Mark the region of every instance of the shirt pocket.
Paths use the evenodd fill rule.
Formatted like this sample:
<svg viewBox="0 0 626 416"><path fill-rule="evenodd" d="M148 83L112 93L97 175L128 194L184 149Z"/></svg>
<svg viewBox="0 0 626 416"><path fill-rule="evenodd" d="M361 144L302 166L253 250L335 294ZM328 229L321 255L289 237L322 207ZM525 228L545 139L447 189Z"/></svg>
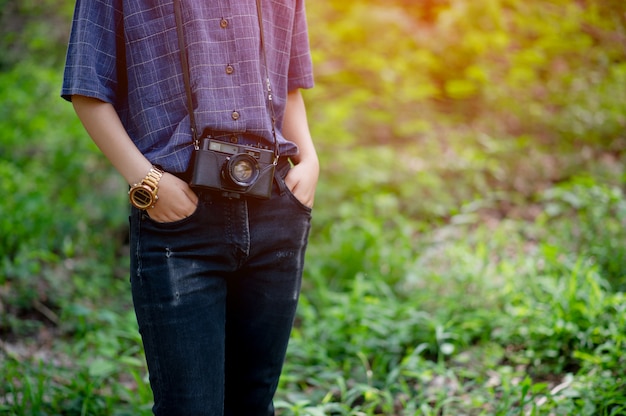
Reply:
<svg viewBox="0 0 626 416"><path fill-rule="evenodd" d="M128 48L127 55L129 81L135 88L129 92L137 95L136 100L152 105L157 104L167 107L169 103L177 103L185 93L181 67L177 32L174 11L171 1L157 1L152 3L153 7L132 12L126 14L125 24L126 42Z"/></svg>

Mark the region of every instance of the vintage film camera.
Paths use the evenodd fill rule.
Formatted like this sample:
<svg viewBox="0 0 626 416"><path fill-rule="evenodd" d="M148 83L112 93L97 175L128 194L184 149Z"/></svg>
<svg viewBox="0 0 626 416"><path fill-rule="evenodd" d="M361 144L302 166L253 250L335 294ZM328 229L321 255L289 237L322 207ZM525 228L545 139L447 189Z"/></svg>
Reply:
<svg viewBox="0 0 626 416"><path fill-rule="evenodd" d="M274 151L257 147L237 144L217 140L209 136L200 140L200 148L195 151L191 183L191 187L205 188L222 191L224 195L233 198L238 198L242 195L265 199L269 199L271 194L275 167L275 156Z"/></svg>

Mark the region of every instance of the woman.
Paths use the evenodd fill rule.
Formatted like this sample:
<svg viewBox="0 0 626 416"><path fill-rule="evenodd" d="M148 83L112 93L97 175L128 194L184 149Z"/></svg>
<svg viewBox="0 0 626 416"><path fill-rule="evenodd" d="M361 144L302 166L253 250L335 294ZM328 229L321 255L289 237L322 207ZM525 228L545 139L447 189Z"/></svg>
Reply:
<svg viewBox="0 0 626 416"><path fill-rule="evenodd" d="M158 415L274 415L273 400L296 310L319 166L300 89L314 86L303 0L256 0L182 1L178 27L175 2L164 0L77 0L69 44L62 96L71 101L87 132L131 187L131 285L134 305L145 350L155 402L153 412ZM188 185L204 181L192 168L198 142L191 127L205 139L228 143L246 154L275 149L279 156L267 196L248 195L245 186L233 192ZM219 171L222 166L203 166L200 171Z"/></svg>

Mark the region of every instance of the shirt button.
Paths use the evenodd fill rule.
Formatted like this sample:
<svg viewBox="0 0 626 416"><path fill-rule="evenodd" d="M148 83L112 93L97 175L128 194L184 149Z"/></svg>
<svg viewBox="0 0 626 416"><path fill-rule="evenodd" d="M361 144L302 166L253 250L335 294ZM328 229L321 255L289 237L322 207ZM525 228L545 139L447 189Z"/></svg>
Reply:
<svg viewBox="0 0 626 416"><path fill-rule="evenodd" d="M234 70L234 67L231 65L227 65L226 68L226 74L231 75L229 74L233 74Z"/></svg>
<svg viewBox="0 0 626 416"><path fill-rule="evenodd" d="M221 19L220 23L220 27L223 29L227 28L229 24L227 20L225 19Z"/></svg>
<svg viewBox="0 0 626 416"><path fill-rule="evenodd" d="M231 115L232 119L236 121L237 120L240 118L240 114L236 111L233 111Z"/></svg>

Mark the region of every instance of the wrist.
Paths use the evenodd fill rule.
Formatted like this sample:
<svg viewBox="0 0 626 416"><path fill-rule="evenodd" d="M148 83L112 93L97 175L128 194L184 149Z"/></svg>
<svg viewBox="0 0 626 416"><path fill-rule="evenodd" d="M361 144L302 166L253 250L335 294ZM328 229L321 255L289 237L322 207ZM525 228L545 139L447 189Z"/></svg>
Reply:
<svg viewBox="0 0 626 416"><path fill-rule="evenodd" d="M293 163L297 165L298 164L305 163L303 164L319 165L319 161L316 152L312 151L314 152L309 152L305 153L301 152L298 154L290 158Z"/></svg>

